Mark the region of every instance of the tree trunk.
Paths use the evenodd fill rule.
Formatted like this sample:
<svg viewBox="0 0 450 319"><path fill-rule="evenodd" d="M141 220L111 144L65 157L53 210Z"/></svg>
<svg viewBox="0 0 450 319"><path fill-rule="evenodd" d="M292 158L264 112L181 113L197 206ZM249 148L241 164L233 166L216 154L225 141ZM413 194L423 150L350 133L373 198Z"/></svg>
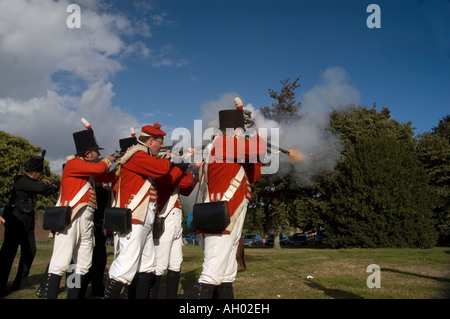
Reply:
<svg viewBox="0 0 450 319"><path fill-rule="evenodd" d="M274 244L273 248L276 249L281 249L280 240L280 231L274 231Z"/></svg>

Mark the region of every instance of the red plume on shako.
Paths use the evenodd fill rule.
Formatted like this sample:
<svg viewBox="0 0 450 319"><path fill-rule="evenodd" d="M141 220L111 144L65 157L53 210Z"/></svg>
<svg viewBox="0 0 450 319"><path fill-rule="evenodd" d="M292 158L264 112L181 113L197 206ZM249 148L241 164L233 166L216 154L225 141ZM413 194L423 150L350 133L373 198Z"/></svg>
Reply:
<svg viewBox="0 0 450 319"><path fill-rule="evenodd" d="M243 109L243 104L240 98L239 97L235 97L234 100L236 108L236 109L240 110Z"/></svg>
<svg viewBox="0 0 450 319"><path fill-rule="evenodd" d="M87 130L78 131L73 133L73 136L76 148L76 154L82 154L88 151L93 150L104 150L98 144L95 137L94 132L91 125L85 118L81 118L81 121Z"/></svg>
<svg viewBox="0 0 450 319"><path fill-rule="evenodd" d="M92 128L90 124L85 118L81 118L81 121L84 126L88 129L92 129Z"/></svg>

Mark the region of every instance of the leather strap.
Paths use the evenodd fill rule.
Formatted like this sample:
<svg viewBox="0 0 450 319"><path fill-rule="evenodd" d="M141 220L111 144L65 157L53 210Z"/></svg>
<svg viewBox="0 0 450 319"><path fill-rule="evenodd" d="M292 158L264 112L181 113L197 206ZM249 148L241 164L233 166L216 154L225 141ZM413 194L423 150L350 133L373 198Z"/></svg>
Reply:
<svg viewBox="0 0 450 319"><path fill-rule="evenodd" d="M70 201L68 206L74 207L74 206L86 193L92 185L93 181L93 179L91 176L88 181L86 183L78 192L72 200ZM60 194L60 195L56 204L54 205L57 206L61 206L61 202L62 188Z"/></svg>

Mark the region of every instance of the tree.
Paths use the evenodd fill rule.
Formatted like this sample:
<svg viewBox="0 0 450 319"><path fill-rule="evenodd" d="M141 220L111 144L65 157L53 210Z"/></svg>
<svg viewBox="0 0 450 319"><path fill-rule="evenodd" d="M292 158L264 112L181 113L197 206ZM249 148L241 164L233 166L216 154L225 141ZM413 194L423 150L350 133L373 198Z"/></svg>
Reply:
<svg viewBox="0 0 450 319"><path fill-rule="evenodd" d="M345 145L338 167L339 173L324 187L329 199L330 207L321 213L329 234L329 243L336 247L433 247L436 242L436 234L432 213L430 208L431 200L426 173L419 164L415 154L415 142L410 122L403 125L390 118L390 111L384 107L381 113L376 112L375 106L371 109L353 106L348 109L332 112L332 129L339 133Z"/></svg>
<svg viewBox="0 0 450 319"><path fill-rule="evenodd" d="M293 182L289 175L282 178L274 178L265 174L253 187L253 201L249 206L250 213L246 224L246 228L258 227L262 233L274 232L274 249L280 248L279 236L283 228L289 226L292 213L296 211L298 204L295 200L299 197L296 189L292 187ZM281 81L282 87L280 93L273 90L269 89L269 96L277 101L270 106L260 109L265 118L275 121L281 124L290 122L299 118L298 111L302 105L295 100L295 89L299 87L299 76L293 81L286 79Z"/></svg>
<svg viewBox="0 0 450 319"><path fill-rule="evenodd" d="M42 148L32 145L25 139L21 137L11 135L3 131L0 131L0 162L2 163L0 166L0 205L2 205L8 201L9 193L13 183L13 177L20 174L24 174L24 170L29 160L31 155L40 155L42 152ZM46 197L38 195L37 199L36 208L37 211L42 211L47 206L51 206L56 203L56 199L52 197ZM44 163L44 170L42 176L43 179L56 180L60 180L59 176L50 172L49 166L49 162L45 160Z"/></svg>
<svg viewBox="0 0 450 319"><path fill-rule="evenodd" d="M263 114L266 119L270 119L275 121L281 124L293 122L299 119L300 115L298 114L301 104L296 101L295 94L295 89L301 86L298 83L300 77L297 77L293 82L289 82L289 77L281 81L282 87L280 93L269 88L269 96L278 102L272 103L271 107L267 106L261 109L261 113Z"/></svg>
<svg viewBox="0 0 450 319"><path fill-rule="evenodd" d="M434 196L433 209L437 229L439 234L439 245L450 245L450 115L446 115L439 123L438 126L433 128L432 132L427 132L419 136L419 142L417 148L418 157L430 178L429 183L430 190Z"/></svg>

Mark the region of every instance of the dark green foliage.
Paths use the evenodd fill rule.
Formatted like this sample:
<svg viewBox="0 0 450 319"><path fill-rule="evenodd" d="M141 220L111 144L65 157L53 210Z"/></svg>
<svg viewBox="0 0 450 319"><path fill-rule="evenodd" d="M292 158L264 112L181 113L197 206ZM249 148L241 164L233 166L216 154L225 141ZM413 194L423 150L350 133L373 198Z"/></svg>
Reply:
<svg viewBox="0 0 450 319"><path fill-rule="evenodd" d="M298 82L300 78L298 76L294 81L290 82L289 78L281 81L282 87L279 93L269 88L269 96L277 101L270 106L271 107L267 106L261 109L261 113L265 116L265 118L273 120L279 123L287 123L294 122L300 118L298 112L301 106L301 104L296 101L295 94L295 89L301 86Z"/></svg>
<svg viewBox="0 0 450 319"><path fill-rule="evenodd" d="M25 139L21 137L11 135L3 131L0 131L0 203L2 205L7 202L10 190L13 183L13 177L19 174L24 174L24 169L32 155L40 155L43 148L32 145ZM53 205L56 203L56 199L52 197L45 197L38 195L36 206L36 211L42 211L44 207ZM41 180L47 179L50 180L60 180L59 176L50 172L49 163L46 159L44 162L44 169Z"/></svg>
<svg viewBox="0 0 450 319"><path fill-rule="evenodd" d="M439 123L431 132L427 132L419 137L419 141L417 149L418 156L429 177L429 187L434 199L432 206L436 223L436 227L439 233L439 245L450 245L450 115L446 115Z"/></svg>
<svg viewBox="0 0 450 319"><path fill-rule="evenodd" d="M355 246L366 247L433 247L436 242L436 232L430 207L431 199L425 172L418 164L412 152L390 131L381 131L373 135L368 134L357 137L354 145L348 146L345 160L340 165L340 173L337 178L331 198L331 209L325 217L330 234L329 243L334 246L343 247Z"/></svg>
<svg viewBox="0 0 450 319"><path fill-rule="evenodd" d="M385 108L378 112L375 105L371 108L354 105L331 111L329 131L341 137L343 149L335 172L319 172L314 184L308 187L296 185L289 174L280 179L265 175L254 187L254 199L248 209L246 228L262 233L277 232L288 227L297 227L306 230L323 227L328 231L327 243L334 247L414 247L427 248L436 245L439 231L440 244L444 242L448 236L450 227L449 208L450 160L448 128L449 117L442 121L433 133L427 133L419 140L415 138L411 122L401 123L391 118L389 109ZM297 87L284 80L282 92L289 93L289 98L283 99L278 95L270 95L280 101L288 101L292 105L301 105L296 103L292 91ZM265 107L266 117L282 122L283 108L277 108L275 103L271 108ZM290 111L299 109L289 108Z"/></svg>

